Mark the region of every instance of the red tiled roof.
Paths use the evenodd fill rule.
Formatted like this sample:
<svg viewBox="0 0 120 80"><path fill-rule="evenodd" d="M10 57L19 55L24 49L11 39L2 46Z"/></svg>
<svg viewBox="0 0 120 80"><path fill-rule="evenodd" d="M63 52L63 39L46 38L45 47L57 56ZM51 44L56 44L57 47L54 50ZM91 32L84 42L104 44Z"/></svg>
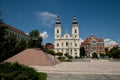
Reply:
<svg viewBox="0 0 120 80"><path fill-rule="evenodd" d="M96 42L104 42L102 38L97 38L93 35L91 35L91 36L85 39L84 42L80 43L83 44L90 44L92 38L94 38L98 41Z"/></svg>
<svg viewBox="0 0 120 80"><path fill-rule="evenodd" d="M82 42L81 45L83 44L86 45L90 45L90 43L84 42Z"/></svg>

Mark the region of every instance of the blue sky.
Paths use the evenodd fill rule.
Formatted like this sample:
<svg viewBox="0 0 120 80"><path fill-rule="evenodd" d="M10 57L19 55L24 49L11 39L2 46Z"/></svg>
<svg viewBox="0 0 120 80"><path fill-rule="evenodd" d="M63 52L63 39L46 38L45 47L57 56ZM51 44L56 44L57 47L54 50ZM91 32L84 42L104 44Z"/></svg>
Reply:
<svg viewBox="0 0 120 80"><path fill-rule="evenodd" d="M2 15L3 21L10 25L15 27L19 29L25 31L23 32L28 33L32 30L35 29L39 29L39 30L44 38L43 44L44 43L49 42L54 43L54 31L56 16L59 15L61 19L63 34L67 28L70 34L71 32L71 28L74 14L75 16L76 14L79 27L80 31L80 38L84 39L88 37L92 34L99 38L103 38L110 42L115 42L120 43L120 0L1 0L0 3L0 10L2 11Z"/></svg>

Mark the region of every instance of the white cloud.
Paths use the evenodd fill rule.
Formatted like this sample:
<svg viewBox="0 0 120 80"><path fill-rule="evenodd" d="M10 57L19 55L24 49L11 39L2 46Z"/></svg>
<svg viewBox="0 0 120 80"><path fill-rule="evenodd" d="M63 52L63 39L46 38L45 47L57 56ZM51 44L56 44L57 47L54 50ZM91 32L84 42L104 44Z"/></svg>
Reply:
<svg viewBox="0 0 120 80"><path fill-rule="evenodd" d="M84 41L81 37L80 39L80 43Z"/></svg>
<svg viewBox="0 0 120 80"><path fill-rule="evenodd" d="M36 13L40 18L41 20L43 25L50 28L55 22L57 15L52 13L46 12L38 12Z"/></svg>
<svg viewBox="0 0 120 80"><path fill-rule="evenodd" d="M117 45L118 43L110 39L104 39L105 47L107 47L111 45Z"/></svg>
<svg viewBox="0 0 120 80"><path fill-rule="evenodd" d="M48 38L48 34L45 30L44 32L40 33L40 36L44 39Z"/></svg>
<svg viewBox="0 0 120 80"><path fill-rule="evenodd" d="M29 35L29 33L24 33L27 35Z"/></svg>

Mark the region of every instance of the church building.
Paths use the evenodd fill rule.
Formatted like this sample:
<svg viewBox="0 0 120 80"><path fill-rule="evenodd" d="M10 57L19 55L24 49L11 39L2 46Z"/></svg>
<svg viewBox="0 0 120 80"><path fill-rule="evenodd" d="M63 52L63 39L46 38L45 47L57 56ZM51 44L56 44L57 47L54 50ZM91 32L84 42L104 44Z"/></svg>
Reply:
<svg viewBox="0 0 120 80"><path fill-rule="evenodd" d="M62 28L60 20L60 17L58 16L56 21L54 35L54 51L57 52L62 52L64 57L65 54L67 54L72 57L75 58L76 57L80 57L80 44L79 29L78 24L76 18L76 16L73 17L72 27L71 28L71 32L72 34L67 33L67 32L64 34L62 34Z"/></svg>

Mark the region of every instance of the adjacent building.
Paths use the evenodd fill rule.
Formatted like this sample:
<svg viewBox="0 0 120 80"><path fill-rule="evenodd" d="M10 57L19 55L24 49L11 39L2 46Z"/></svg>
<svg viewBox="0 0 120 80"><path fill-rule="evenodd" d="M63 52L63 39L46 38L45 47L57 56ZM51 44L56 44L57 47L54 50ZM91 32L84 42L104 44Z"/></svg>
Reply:
<svg viewBox="0 0 120 80"><path fill-rule="evenodd" d="M16 28L2 22L0 22L0 27L5 27L7 32L6 37L11 36L9 35L14 34L16 37L16 39L21 40L21 39L28 40L28 38L29 40L28 35L25 35L27 34L22 31Z"/></svg>
<svg viewBox="0 0 120 80"><path fill-rule="evenodd" d="M81 47L84 47L86 56L88 57L92 57L93 52L94 53L97 53L99 57L99 55L100 53L105 54L104 40L101 38L97 38L93 35L91 35L91 36L87 38L81 43Z"/></svg>
<svg viewBox="0 0 120 80"><path fill-rule="evenodd" d="M80 57L80 44L79 31L78 22L77 24L76 16L74 16L72 24L72 25L71 29L72 27L71 33L73 34L69 34L67 31L64 35L62 32L62 26L60 21L60 17L58 16L56 21L54 35L54 51L57 52L61 52L64 54L62 55L67 54L68 54L74 58L75 57Z"/></svg>

